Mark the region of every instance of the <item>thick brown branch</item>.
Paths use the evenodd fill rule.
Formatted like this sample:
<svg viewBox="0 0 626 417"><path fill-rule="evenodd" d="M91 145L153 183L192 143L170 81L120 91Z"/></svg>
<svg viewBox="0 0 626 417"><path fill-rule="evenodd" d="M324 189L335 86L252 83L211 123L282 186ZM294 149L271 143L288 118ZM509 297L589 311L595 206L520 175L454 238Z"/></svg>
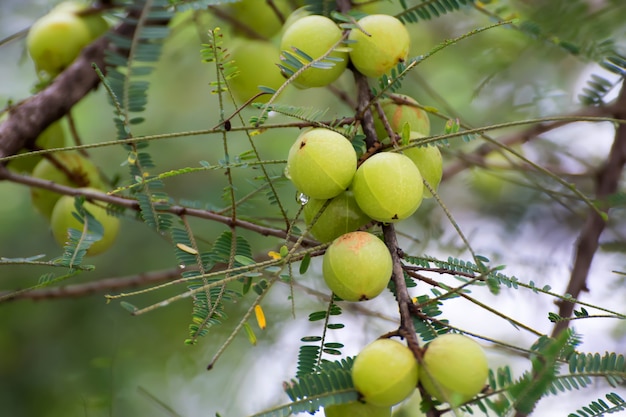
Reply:
<svg viewBox="0 0 626 417"><path fill-rule="evenodd" d="M600 236L606 225L605 220L594 210L590 210L578 239L574 263L566 293L577 299L581 292L588 290L587 281L588 275L593 258L598 248ZM623 168L626 161L626 125L621 124L617 127L612 147L605 164L601 167L596 178L596 199L601 202L618 190L619 181L623 172ZM626 119L626 89L623 85L614 107L614 118L621 119ZM566 318L572 315L574 308L574 303L561 300L557 304L559 308L559 315ZM557 335L568 327L570 320L563 320L556 323L552 333L553 337ZM608 215L609 207L600 205L600 210Z"/></svg>
<svg viewBox="0 0 626 417"><path fill-rule="evenodd" d="M10 109L8 117L0 126L0 158L16 154L20 149L34 144L37 137L50 125L68 113L70 109L91 91L96 88L100 81L92 66L94 64L104 71L105 67L104 61L105 51L109 44L107 37L101 37L85 48L73 63L53 80L48 87ZM129 24L121 24L112 32L125 37L132 37L136 27Z"/></svg>

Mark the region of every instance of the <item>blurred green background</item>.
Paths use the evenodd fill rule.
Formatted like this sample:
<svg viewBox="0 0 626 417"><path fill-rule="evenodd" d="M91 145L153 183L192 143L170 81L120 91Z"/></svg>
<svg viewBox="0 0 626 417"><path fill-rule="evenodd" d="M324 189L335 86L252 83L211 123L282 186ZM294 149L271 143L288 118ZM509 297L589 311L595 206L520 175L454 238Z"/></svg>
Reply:
<svg viewBox="0 0 626 417"><path fill-rule="evenodd" d="M0 405L5 416L211 416L219 412L225 417L244 416L287 400L280 385L295 373L299 338L321 330L306 320L309 313L326 307L323 301L296 288L294 318L288 286L278 285L264 302L269 328L262 332L251 322L259 340L255 348L240 334L210 373L204 369L252 300L249 296L227 310L232 321L214 329L194 347L183 345L191 318L189 299L134 318L115 301L107 305L103 292L69 299L11 301L0 304ZM591 72L602 73L598 66L502 26L473 36L432 56L406 78L401 92L473 126L573 112L578 106L576 96ZM495 194L472 186L472 171L468 169L441 185L441 197L478 252L507 267L506 273L562 291L568 278L572 248L585 207L570 199L566 207L545 196L541 188L562 191L552 179L529 172L514 178L527 186L509 184ZM202 28L182 25L173 30L153 79L145 123L136 127L135 135L210 129L219 121L219 107L208 83L214 79L213 65L201 62L201 38L209 27L223 26L228 41L232 36L226 24L205 16ZM588 176L604 157L611 143L612 127L608 124L580 124L581 128L562 129L522 146L526 156L561 173L588 193L592 189ZM143 225L127 217L114 249L88 261L97 267L64 283L69 285L174 268L178 265L170 244ZM45 254L48 260L61 254L44 220L31 208L29 191L25 186L0 182L0 257L13 258ZM555 2L533 9L534 2L513 2L550 30L552 35L590 44L609 35L624 40L626 9L619 1L606 13L566 6L583 1ZM427 201L415 217L402 223L406 252L470 258L452 227L434 201ZM150 149L159 172L197 165L203 160L215 163L224 156L221 137L201 135L152 142ZM413 55L425 54L442 41L492 23L488 16L467 10L411 26ZM0 47L0 99L4 102L26 99L37 80L22 38ZM72 113L84 143L114 140L113 112L101 87L76 106ZM224 207L220 196L226 183L222 172L213 171L175 177L166 181L166 191L175 198ZM451 301L443 311L460 327L526 346L533 340L480 310ZM623 283L609 271L625 269L621 252L604 251L594 265L590 280L592 301L623 311L623 294L614 290ZM478 292L488 303L547 333L552 326L546 319L552 300L539 297L530 301L520 293L507 293L497 298ZM0 40L25 28L54 5L52 1L3 0L0 4ZM346 344L344 354L354 354L367 342L394 327L387 320L348 311L344 319L350 330L333 337ZM350 116L352 109L327 89L291 90L281 98L281 102L328 109L327 118ZM577 326L586 336L585 349L593 351L623 349L623 330L614 323ZM282 159L298 132L295 128L266 131L254 138L263 159ZM0 291L34 286L47 268L4 265L0 271ZM109 177L126 175L126 152L119 146L91 149L90 155ZM226 226L196 219L191 222L202 247L208 248ZM186 287L175 286L126 300L144 307L182 292ZM257 256L277 249L282 242L244 232ZM446 150L445 164L450 164L483 142L453 142ZM364 304L374 314L396 317L390 294ZM234 170L240 196L255 188L250 169ZM227 140L233 156L250 148L244 135L231 134ZM319 267L315 262L311 273L299 279L303 285L326 292L319 280ZM286 184L281 189L282 201L292 215L297 211L294 188ZM274 215L268 203L259 198L250 203L252 215ZM623 222L615 222L608 234L623 248ZM512 362L520 371L526 364L493 352L493 365ZM351 73L345 73L335 86L353 94ZM442 133L445 119L432 118L433 134ZM549 404L535 414L549 416L554 411ZM516 132L511 129L495 133L495 137ZM259 111L244 111L245 120ZM279 175L283 167L277 164L272 170ZM398 10L393 3L385 11ZM272 121L288 120L274 115ZM587 27L591 15L596 21Z"/></svg>

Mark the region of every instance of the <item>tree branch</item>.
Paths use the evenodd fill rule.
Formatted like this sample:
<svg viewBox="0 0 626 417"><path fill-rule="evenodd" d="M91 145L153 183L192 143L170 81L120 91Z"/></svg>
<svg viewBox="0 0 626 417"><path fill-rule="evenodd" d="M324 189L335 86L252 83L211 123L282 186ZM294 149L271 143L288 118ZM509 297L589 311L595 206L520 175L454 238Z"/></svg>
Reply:
<svg viewBox="0 0 626 417"><path fill-rule="evenodd" d="M607 222L594 210L590 210L579 236L575 256L574 264L566 291L566 293L577 299L582 291L588 291L587 280L593 258L598 248L600 236ZM614 140L605 164L599 171L596 180L596 199L601 203L605 203L606 198L618 190L619 181L623 172L623 168L626 161L626 125L620 124L616 129ZM614 107L614 118L619 119L626 119L626 86L622 85L620 93ZM555 303L559 306L559 316L566 318L572 315L574 308L574 303L561 300ZM556 336L569 326L570 320L557 321L553 329L552 336ZM605 204L600 206L600 210L608 215L609 207Z"/></svg>
<svg viewBox="0 0 626 417"><path fill-rule="evenodd" d="M3 179L33 187L41 188L56 192L60 194L75 196L83 196L92 201L100 201L136 211L140 211L139 201L129 198L104 193L87 189L75 188L55 183L51 181L14 173L5 167L0 166L0 180ZM160 212L169 213L179 216L187 215L214 221L233 227L238 227L253 231L264 236L271 236L281 238L288 238L287 232L280 229L263 226L258 224L224 215L208 210L196 209L178 205L172 205ZM304 247L311 247L319 244L316 240L304 238L301 243ZM289 235L290 241L296 241L301 238L298 236Z"/></svg>
<svg viewBox="0 0 626 417"><path fill-rule="evenodd" d="M524 143L540 135L568 124L578 122L575 120L560 120L558 121L541 123L519 132L506 136L498 141L504 145L509 146L520 143ZM479 161L483 160L486 155L499 148L494 144L487 142L480 146L469 156L459 159L444 167L442 181L449 179L466 169L474 165ZM600 117L612 115L616 112L617 105L610 105L603 107L587 107L569 115L573 119L580 117Z"/></svg>
<svg viewBox="0 0 626 417"><path fill-rule="evenodd" d="M179 268L166 270L141 273L136 275L124 277L113 277L86 283L35 289L28 291L16 291L13 296L9 296L3 301L12 301L24 299L30 299L35 301L44 300L66 298L75 298L101 292L112 291L152 284L179 278L181 272ZM15 291L0 292L0 298L9 295Z"/></svg>
<svg viewBox="0 0 626 417"><path fill-rule="evenodd" d="M92 90L99 86L100 80L92 65L96 66L105 72L105 51L109 46L109 41L106 36L102 36L83 49L74 62L55 78L51 84L38 93L9 109L7 118L0 126L0 158L16 154L22 148L33 145L38 136L50 125L64 116L69 110ZM116 35L128 38L132 37L136 29L136 24L123 23L110 31ZM140 10L132 10L128 13L131 17L139 14ZM164 20L161 24L168 24Z"/></svg>

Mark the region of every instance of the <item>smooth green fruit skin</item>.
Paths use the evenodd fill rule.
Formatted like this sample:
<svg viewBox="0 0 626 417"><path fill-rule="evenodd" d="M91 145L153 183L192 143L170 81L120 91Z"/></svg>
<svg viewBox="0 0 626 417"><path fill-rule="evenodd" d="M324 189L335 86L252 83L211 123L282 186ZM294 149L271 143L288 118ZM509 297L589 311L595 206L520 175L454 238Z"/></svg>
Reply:
<svg viewBox="0 0 626 417"><path fill-rule="evenodd" d="M312 58L316 59L323 55L341 39L342 31L331 19L318 15L308 15L295 20L285 31L281 40L280 49L296 56L305 65L306 61L295 53L292 48L295 47L304 52ZM294 80L294 85L300 88L323 87L335 81L346 69L349 57L348 53L335 50L329 56L341 61L331 61L334 65L330 68L308 68Z"/></svg>
<svg viewBox="0 0 626 417"><path fill-rule="evenodd" d="M320 199L328 199L336 196L348 188L356 172L357 156L352 144L342 135L333 131L323 128L314 128L301 133L290 149L287 161L287 169L289 177L299 191L311 198Z"/></svg>
<svg viewBox="0 0 626 417"><path fill-rule="evenodd" d="M53 77L59 73L72 63L84 47L89 44L92 38L91 33L85 21L73 13L60 11L47 14L35 22L30 29L26 39L27 49L38 71L42 71Z"/></svg>
<svg viewBox="0 0 626 417"><path fill-rule="evenodd" d="M514 199L517 195L516 183L519 183L519 172L517 172L509 159L499 151L493 151L485 156L485 163L488 167L474 166L469 172L469 185L472 190L480 196L482 200L491 204L497 201L504 201ZM521 148L516 150L521 153Z"/></svg>
<svg viewBox="0 0 626 417"><path fill-rule="evenodd" d="M383 14L376 14L366 16L358 21L359 26L371 36L356 28L352 29L349 35L349 40L356 42L350 44L351 50L349 54L351 61L357 70L368 77L379 77L388 72L398 64L406 60L408 55L410 44L410 36L406 28L401 21L392 16Z"/></svg>
<svg viewBox="0 0 626 417"><path fill-rule="evenodd" d="M53 235L58 244L62 246L66 244L68 237L68 228L82 230L84 226L72 214L75 210L74 204L76 200L71 196L65 195L60 198L55 205L51 215L50 221ZM91 247L87 250L87 255L92 256L102 253L109 249L113 244L119 232L120 223L118 218L107 214L106 209L98 205L86 201L83 207L92 214L97 221L103 226L104 232L103 236L100 240L93 243Z"/></svg>
<svg viewBox="0 0 626 417"><path fill-rule="evenodd" d="M324 407L325 417L391 417L391 407L381 407L365 403L363 403L356 401L358 402L354 402L343 404L331 405Z"/></svg>
<svg viewBox="0 0 626 417"><path fill-rule="evenodd" d="M230 5L229 12L237 21L253 30L262 37L268 39L277 34L281 29L282 23L272 7L262 0L242 0ZM291 9L288 0L274 0L275 5L284 17L289 16ZM248 36L247 32L238 29L234 27L236 33L242 36Z"/></svg>
<svg viewBox="0 0 626 417"><path fill-rule="evenodd" d="M361 301L373 299L381 293L387 287L392 271L392 260L389 251L384 242L374 235L367 232L355 231L343 235L334 240L332 244L328 247L323 257L322 270L324 279L328 287L338 296L346 301Z"/></svg>
<svg viewBox="0 0 626 417"><path fill-rule="evenodd" d="M351 187L358 205L370 217L375 220L386 223L395 223L412 215L420 205L423 197L423 184L422 177L418 169L408 156L390 152L381 152L370 157L358 168Z"/></svg>
<svg viewBox="0 0 626 417"><path fill-rule="evenodd" d="M389 339L378 339L366 346L357 356L353 364L352 375L354 386L362 396L363 400L367 403L379 406L392 406L406 399L415 390L418 380L418 363L411 350L402 343Z"/></svg>
<svg viewBox="0 0 626 417"><path fill-rule="evenodd" d="M60 122L57 121L52 124L38 136L35 142L36 147L43 149L62 148L65 143L65 137L63 129ZM31 173L35 167L43 158L40 154L35 156L19 159L11 160L7 165L8 168L16 172L22 172ZM26 150L22 150L20 153L29 152Z"/></svg>
<svg viewBox="0 0 626 417"><path fill-rule="evenodd" d="M88 15L79 16L86 24L91 36L91 41L96 39L109 29L109 23L103 18L101 14L88 14ZM88 8L88 4L71 1L66 1L59 4L52 9L50 13L62 12L76 14Z"/></svg>
<svg viewBox="0 0 626 417"><path fill-rule="evenodd" d="M97 168L91 161L74 151L66 151L53 154L59 163L66 167L68 171L74 174L79 181L75 181L67 176L65 172L62 171L55 166L47 159L42 159L35 167L32 173L33 177L76 188L84 187L88 187L100 189L104 188ZM50 219L55 204L62 195L42 188L37 188L33 187L31 190L31 196L33 204L39 213L47 219Z"/></svg>
<svg viewBox="0 0 626 417"><path fill-rule="evenodd" d="M296 9L288 16L281 30L281 39L287 29L295 22L301 18L307 16L311 15L311 12L304 6Z"/></svg>
<svg viewBox="0 0 626 417"><path fill-rule="evenodd" d="M398 104L391 98L380 99L380 104L393 132L401 134L404 125L408 123L411 130L422 134L426 136L430 135L430 122L428 114L423 110L418 107L412 106L408 104ZM377 111L373 108L374 120L374 126L379 139L381 139L389 136L382 121L379 116ZM409 96L397 94L397 96L411 103L418 104L418 102Z"/></svg>
<svg viewBox="0 0 626 417"><path fill-rule="evenodd" d="M352 192L348 190L331 199L330 203L320 215L309 231L314 238L323 243L332 241L342 235L346 233L354 231L367 224L371 220L359 207L355 200ZM324 205L327 200L321 199L310 199L304 207L304 219L307 226L310 225L317 214Z"/></svg>
<svg viewBox="0 0 626 417"><path fill-rule="evenodd" d="M453 406L458 406L470 400L484 388L488 375L488 364L486 356L481 346L472 339L466 336L458 334L446 334L436 338L428 344L423 357L423 365L420 369L420 382L426 391L441 402L447 402Z"/></svg>
<svg viewBox="0 0 626 417"><path fill-rule="evenodd" d="M428 145L426 146L414 147L406 149L401 152L410 158L419 170L422 177L429 185L433 189L436 191L441 181L443 172L443 164L441 152L437 146ZM423 194L423 198L430 198L434 196L427 187L424 187ZM416 132L411 132L410 139L418 139L424 135Z"/></svg>
<svg viewBox="0 0 626 417"><path fill-rule="evenodd" d="M276 64L279 60L280 52L276 46L269 42L258 40L242 40L231 50L231 57L234 61L239 73L233 78L229 80L229 86L234 95L241 103L245 102L252 97L260 92L259 86L265 86L276 90L283 84L284 80ZM270 94L259 96L254 102L268 102L271 96Z"/></svg>

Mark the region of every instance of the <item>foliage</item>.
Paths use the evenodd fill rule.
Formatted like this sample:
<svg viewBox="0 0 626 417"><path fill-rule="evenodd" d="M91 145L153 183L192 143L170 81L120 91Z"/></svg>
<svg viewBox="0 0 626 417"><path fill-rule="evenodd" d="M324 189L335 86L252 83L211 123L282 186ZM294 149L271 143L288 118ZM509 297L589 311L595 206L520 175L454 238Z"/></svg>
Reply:
<svg viewBox="0 0 626 417"><path fill-rule="evenodd" d="M294 77L309 67L324 69L336 65L329 52L315 60L303 50L283 51L277 64L286 81L279 89L260 88L267 103L236 102L228 83L241 74L228 49L241 34L227 12L228 1L130 0L113 3L108 16L116 25L108 32L104 68L95 68L110 106L99 114L112 114L115 140L83 143L77 137L67 148L96 153L103 149L118 151L114 165L126 170L107 178L108 190L94 197L109 205L109 210L129 224L146 226L142 245L163 244L167 249L158 255L175 269L158 282L133 281L141 289L100 288L109 304L119 305L133 316L147 316L180 303L188 307L186 336L177 341L213 352L207 368L212 370L227 350L250 351L239 343L244 332L250 345L282 346L273 333L290 315L308 317L305 336L287 335L296 342L297 357L283 357L281 366L295 371L283 385L284 396L253 417L271 417L316 412L325 406L359 400L350 373L354 358L341 337L361 332L353 317L384 322L389 332L377 336L406 338L419 359L426 343L447 332L459 332L481 340L489 350L501 349L511 358L520 356L525 372L506 364L491 368L485 390L457 410L424 397L421 408L430 416L461 412L500 416L531 415L546 398L574 391L593 390L594 400L583 405L567 404L572 417L598 416L625 410L626 404L617 392L597 393L599 380L618 391L626 380L626 358L617 352L583 353L581 344L590 337L570 329L569 324L603 319L624 320L626 316L615 308L585 299L585 284L576 291L557 289L538 276L510 272L508 261L474 248L477 233L491 234L488 224L479 224L474 234L458 216L466 185L438 194L423 204L414 219L394 226L372 222L364 227L382 237L394 257L394 272L381 303L398 303L390 320L375 304L344 302L305 278L319 275L319 261L328 245L314 241L301 215L308 198L292 188L285 168L287 143L304 127L325 127L346 136L358 153L359 164L378 151L396 151L408 128L387 144L372 135L372 118L379 100L408 90L421 94L420 107L429 114L433 131L422 143L440 147L447 158L449 178L469 168L486 167L489 153L498 148L510 157L499 169L516 176L495 199L477 197L484 205L522 206L529 224L541 209L567 212L579 228L583 216L614 231L617 246L624 245L619 229L624 193L606 177L620 171L625 159L612 153L582 175L570 173L561 153L545 144L535 153L552 152L546 157L527 156L514 146L535 139L542 133L576 121L611 122L616 132L623 130L623 104L613 98L626 76L626 59L618 38L624 24L601 15L605 27L584 27L586 37L554 23L560 13L574 23L597 15L578 0L560 9L553 5L531 12L511 1L393 0L384 4L413 31L425 29L444 38L426 45L378 79L368 79L353 70L327 89L333 98L318 101L312 90L294 90ZM456 85L474 83L462 48L497 31L514 32L550 69L574 63L596 63L578 97L580 107L566 113L547 112L536 102L514 108L506 115L496 112L481 119L455 109ZM160 103L152 95L165 75L159 72L168 42L189 27L201 35L195 60L209 77L207 84L194 86L213 98L210 108L193 113L193 119L204 119L200 128L171 131L150 118L152 106L168 108L168 118L178 117L174 98ZM47 268L37 279L0 294L0 302L25 298L40 291L57 289L102 268L97 260L85 259L87 248L103 236L102 226L82 207L86 197L76 190L76 215L86 227L82 231L72 230L60 256L27 256L0 258L0 267ZM451 309L459 305L479 318L483 313L536 340L530 347L479 331L477 326L458 323ZM577 308L541 313L541 328L492 305L493 301L518 296ZM350 2L306 0L307 11L331 17L345 32L354 28L364 9L346 10ZM431 90L425 76L430 65L440 65L440 58L457 64L448 99ZM538 102L552 98L555 90L570 88L551 78L536 83ZM51 187L21 174L4 174L2 179L34 187ZM187 140L198 139L202 146L190 151L192 162L182 160ZM527 199L528 193L503 194L520 185L542 196ZM529 263L539 270L550 255L535 254ZM145 391L152 402L169 409L166 400ZM582 176L606 182L595 190ZM481 90L498 81L480 76ZM30 149L30 153L52 155L58 150ZM605 10L624 14L624 7L616 3ZM174 78L181 86L188 81L182 72ZM350 48L345 36L334 48ZM448 22L452 30L437 28L438 22ZM305 293L315 305L305 303L299 293ZM596 176L605 166L617 170ZM29 157L5 154L2 160ZM207 27L200 22L207 15L212 21ZM140 275L153 267L141 264ZM507 136L500 132L526 128ZM533 307L521 305L519 311L529 312ZM254 332L253 317L262 333ZM502 82L494 90L509 88ZM365 6L381 6L374 0ZM67 186L55 191L69 193Z"/></svg>

